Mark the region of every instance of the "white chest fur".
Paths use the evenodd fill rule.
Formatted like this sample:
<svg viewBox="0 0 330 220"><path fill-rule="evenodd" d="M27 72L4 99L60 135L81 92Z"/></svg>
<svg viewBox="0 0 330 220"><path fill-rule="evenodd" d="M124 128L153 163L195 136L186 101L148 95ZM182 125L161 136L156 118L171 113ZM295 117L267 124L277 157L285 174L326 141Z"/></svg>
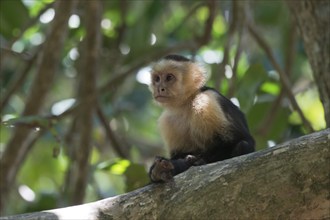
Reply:
<svg viewBox="0 0 330 220"><path fill-rule="evenodd" d="M216 99L216 94L212 90L197 94L190 104L179 109L168 109L164 111L159 120L159 127L165 143L171 152L179 151L188 152L196 150L202 150L206 147L206 143L214 137L215 133L225 132L228 122L228 121Z"/></svg>

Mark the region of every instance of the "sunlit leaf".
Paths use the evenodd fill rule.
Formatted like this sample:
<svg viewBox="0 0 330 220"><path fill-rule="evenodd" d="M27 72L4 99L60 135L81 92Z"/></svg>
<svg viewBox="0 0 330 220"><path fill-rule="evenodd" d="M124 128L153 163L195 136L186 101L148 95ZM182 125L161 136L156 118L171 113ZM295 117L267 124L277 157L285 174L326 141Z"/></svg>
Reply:
<svg viewBox="0 0 330 220"><path fill-rule="evenodd" d="M100 158L100 152L95 148L93 148L91 153L91 157L90 162L91 164L95 164L95 163L99 162Z"/></svg>
<svg viewBox="0 0 330 220"><path fill-rule="evenodd" d="M129 160L121 159L115 159L117 160L113 160L105 161L97 165L97 169L106 170L110 170L110 171L112 174L121 175L125 172L127 168L130 164L130 162Z"/></svg>
<svg viewBox="0 0 330 220"><path fill-rule="evenodd" d="M264 82L261 86L261 91L274 95L278 95L280 91L280 85L278 83L270 82Z"/></svg>
<svg viewBox="0 0 330 220"><path fill-rule="evenodd" d="M23 36L25 39L29 39L30 38L36 33L41 30L38 29L41 28L37 25L31 27L25 31Z"/></svg>
<svg viewBox="0 0 330 220"><path fill-rule="evenodd" d="M46 139L44 138L36 144L31 152L28 157L20 171L20 175L18 177L18 183L23 183L29 186L33 189L39 190L42 188L47 190L47 186L39 184L46 183L50 181L54 182L55 185L61 185L66 171L68 166L68 158L64 155L61 152L57 158L53 158L53 141L50 139ZM45 178L49 179L49 181L41 181ZM48 185L49 190L51 185Z"/></svg>
<svg viewBox="0 0 330 220"><path fill-rule="evenodd" d="M221 15L220 15L216 16L216 17L214 21L213 27L213 31L214 37L219 37L224 34L227 28L226 29L226 25L224 19Z"/></svg>
<svg viewBox="0 0 330 220"><path fill-rule="evenodd" d="M201 7L197 10L196 15L196 17L202 22L204 22L206 20L209 15L209 9L206 7Z"/></svg>
<svg viewBox="0 0 330 220"><path fill-rule="evenodd" d="M324 109L316 91L317 90L310 90L303 93L300 93L296 95L296 99L299 105L302 110L304 115L311 124L313 128L313 129L318 130L324 129L326 126L324 115ZM303 124L299 115L296 111L295 111L290 115L289 122L296 125Z"/></svg>
<svg viewBox="0 0 330 220"><path fill-rule="evenodd" d="M130 161L128 160L121 160L116 163L117 164L112 165L111 170L110 168L111 173L119 175L123 174L129 166L130 165Z"/></svg>
<svg viewBox="0 0 330 220"><path fill-rule="evenodd" d="M46 8L46 5L51 3L55 1L53 0L39 0L35 1L28 1L29 3L28 8L29 6L29 11L31 16L33 16L33 17L38 15L41 9L42 10L45 6Z"/></svg>
<svg viewBox="0 0 330 220"><path fill-rule="evenodd" d="M244 76L244 75L247 71L247 68L248 70L250 64L248 60L248 57L246 53L242 53L240 56L240 57L237 68L237 76L239 79Z"/></svg>

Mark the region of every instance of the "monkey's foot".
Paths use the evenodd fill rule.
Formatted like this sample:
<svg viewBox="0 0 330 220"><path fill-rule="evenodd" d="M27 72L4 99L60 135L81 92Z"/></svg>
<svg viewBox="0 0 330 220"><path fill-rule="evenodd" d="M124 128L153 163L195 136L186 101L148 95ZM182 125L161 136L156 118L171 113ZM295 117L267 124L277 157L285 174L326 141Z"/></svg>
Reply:
<svg viewBox="0 0 330 220"><path fill-rule="evenodd" d="M150 178L152 182L166 182L170 181L173 177L174 166L171 161L165 158L161 157L156 157L154 163L151 167L149 173Z"/></svg>

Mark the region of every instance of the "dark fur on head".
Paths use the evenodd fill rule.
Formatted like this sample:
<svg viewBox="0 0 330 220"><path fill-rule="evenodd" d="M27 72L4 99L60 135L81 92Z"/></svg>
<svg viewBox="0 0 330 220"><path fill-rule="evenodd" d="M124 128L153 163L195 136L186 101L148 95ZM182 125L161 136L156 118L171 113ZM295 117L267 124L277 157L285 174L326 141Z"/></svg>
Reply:
<svg viewBox="0 0 330 220"><path fill-rule="evenodd" d="M191 60L183 56L175 54L171 54L164 57L165 60L172 60L180 62L190 62Z"/></svg>

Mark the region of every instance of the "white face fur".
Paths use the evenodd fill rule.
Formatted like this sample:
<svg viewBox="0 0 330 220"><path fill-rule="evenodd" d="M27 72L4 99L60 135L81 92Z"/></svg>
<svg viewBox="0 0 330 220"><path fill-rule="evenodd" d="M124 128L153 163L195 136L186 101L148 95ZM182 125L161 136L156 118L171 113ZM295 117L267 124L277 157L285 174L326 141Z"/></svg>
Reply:
<svg viewBox="0 0 330 220"><path fill-rule="evenodd" d="M169 106L175 106L184 104L188 98L204 85L206 80L206 75L204 69L196 63L189 61L162 60L161 60L152 66L151 79L150 89L155 100L157 102L164 107Z"/></svg>

